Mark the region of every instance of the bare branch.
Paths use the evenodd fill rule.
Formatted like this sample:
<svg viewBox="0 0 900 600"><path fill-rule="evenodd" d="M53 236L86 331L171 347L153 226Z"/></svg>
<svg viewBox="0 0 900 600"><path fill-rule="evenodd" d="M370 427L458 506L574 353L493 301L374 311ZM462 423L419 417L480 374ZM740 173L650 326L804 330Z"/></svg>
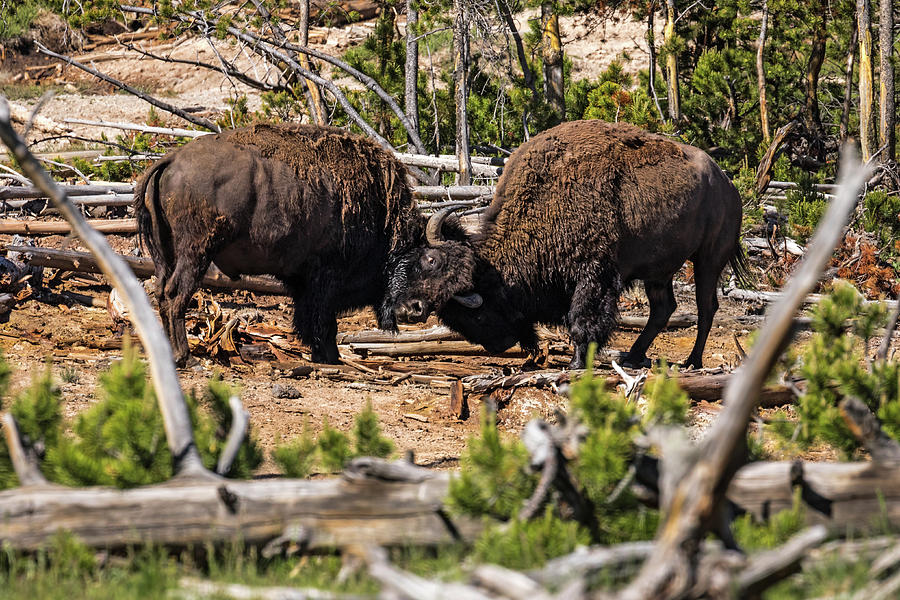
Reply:
<svg viewBox="0 0 900 600"><path fill-rule="evenodd" d="M2 422L10 459L21 486L39 486L48 485L48 482L40 470L37 462L37 458L31 448L25 449L15 419L10 413L5 413L0 420Z"/></svg>
<svg viewBox="0 0 900 600"><path fill-rule="evenodd" d="M240 400L236 395L229 398L229 405L232 415L232 419L231 428L227 437L225 446L220 456L217 464L216 473L224 477L229 472L234 461L247 434L249 426L249 413L244 409Z"/></svg>
<svg viewBox="0 0 900 600"><path fill-rule="evenodd" d="M121 258L111 250L103 236L89 226L80 212L68 199L66 194L46 173L11 126L8 104L0 98L0 138L10 149L25 173L53 202L64 218L71 223L74 231L96 257L104 273L120 292L131 315L148 357L151 376L163 417L169 446L177 473L189 476L211 475L203 466L193 438L190 418L175 369L171 348L141 285Z"/></svg>
<svg viewBox="0 0 900 600"><path fill-rule="evenodd" d="M883 338L876 355L877 359L882 361L886 360L890 347L894 332L895 332L900 314L900 298L898 298L890 316Z"/></svg>
<svg viewBox="0 0 900 600"><path fill-rule="evenodd" d="M870 454L874 462L880 464L895 464L900 463L900 443L889 436L881 429L881 424L878 419L860 399L849 397L842 400L839 406L841 415L854 436L866 449Z"/></svg>
<svg viewBox="0 0 900 600"><path fill-rule="evenodd" d="M194 116L170 104L163 102L128 85L66 56L51 51L39 42L35 41L35 45L39 52L55 58L85 71L96 77L130 93L165 111L180 117L185 120L199 126L212 131L219 132L220 128L215 124L206 119Z"/></svg>

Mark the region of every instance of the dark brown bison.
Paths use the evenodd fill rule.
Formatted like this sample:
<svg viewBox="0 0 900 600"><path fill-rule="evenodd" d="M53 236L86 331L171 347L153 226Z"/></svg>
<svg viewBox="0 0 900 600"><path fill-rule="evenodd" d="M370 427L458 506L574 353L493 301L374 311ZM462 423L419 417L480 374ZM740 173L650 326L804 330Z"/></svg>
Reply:
<svg viewBox="0 0 900 600"><path fill-rule="evenodd" d="M142 176L135 189L135 207L141 235L156 265L156 295L162 322L173 345L176 359L182 365L189 355L184 322L186 307L211 262L231 278L244 274L271 274L282 280L294 299L294 325L302 340L311 346L313 361L335 363L339 358L335 340L337 313L365 306L375 306L380 328L397 329L393 309L395 298L389 290L390 274L397 257L424 243L424 223L406 182L406 170L396 159L369 140L334 128L286 124L258 125L199 138L159 160Z"/></svg>
<svg viewBox="0 0 900 600"><path fill-rule="evenodd" d="M512 155L499 181L493 202L485 213L480 231L473 236L442 239L442 225L447 209L433 216L426 233L429 243L399 260L395 286L406 290L395 305L397 316L406 320L421 320L433 309L448 326L492 352L501 352L518 342L525 350L536 351L535 323L566 324L576 349L570 367L583 368L589 342L604 345L615 325L619 292L636 280L643 280L650 306L649 322L629 351L626 364L647 364L646 351L676 308L672 279L685 260L693 260L698 310L698 336L685 364L700 368L705 344L717 306L717 280L728 261L740 277L745 271L739 240L742 210L737 189L705 152L629 125L592 121L567 122L530 139Z"/></svg>

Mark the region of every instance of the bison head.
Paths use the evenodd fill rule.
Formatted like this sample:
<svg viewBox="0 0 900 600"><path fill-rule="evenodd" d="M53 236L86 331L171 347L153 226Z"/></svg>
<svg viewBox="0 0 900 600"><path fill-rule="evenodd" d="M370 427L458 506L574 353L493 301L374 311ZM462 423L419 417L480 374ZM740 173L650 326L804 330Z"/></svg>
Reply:
<svg viewBox="0 0 900 600"><path fill-rule="evenodd" d="M427 245L416 248L400 256L391 267L389 282L389 295L392 300L392 310L398 320L408 322L420 322L425 320L431 312L442 309L448 302L455 302L471 309L477 308L483 301L480 295L474 292L474 283L476 255L468 237L464 235L458 226L451 226L455 234L452 239L444 239L441 233L446 218L455 207L442 209L431 217L426 228Z"/></svg>

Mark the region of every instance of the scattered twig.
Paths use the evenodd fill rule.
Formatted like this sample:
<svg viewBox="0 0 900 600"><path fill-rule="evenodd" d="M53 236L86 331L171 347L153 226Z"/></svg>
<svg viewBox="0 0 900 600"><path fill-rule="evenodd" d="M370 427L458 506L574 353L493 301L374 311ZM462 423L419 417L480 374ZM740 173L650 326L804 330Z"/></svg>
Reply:
<svg viewBox="0 0 900 600"><path fill-rule="evenodd" d="M269 587L248 586L240 584L224 583L185 577L179 580L179 589L174 591L176 597L192 598L229 598L237 600L356 600L373 599L375 596L366 596L342 594L311 588Z"/></svg>

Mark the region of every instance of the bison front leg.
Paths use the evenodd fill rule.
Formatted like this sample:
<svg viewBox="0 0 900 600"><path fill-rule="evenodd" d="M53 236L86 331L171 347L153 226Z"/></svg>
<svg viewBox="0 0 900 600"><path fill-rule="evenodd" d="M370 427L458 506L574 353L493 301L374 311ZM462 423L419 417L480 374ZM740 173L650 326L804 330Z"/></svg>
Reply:
<svg viewBox="0 0 900 600"><path fill-rule="evenodd" d="M337 326L334 293L331 288L334 280L329 277L322 275L294 289L298 290L293 293L294 303L294 323L295 329L301 340L311 348L311 360L316 363L335 364L341 362L336 342Z"/></svg>
<svg viewBox="0 0 900 600"><path fill-rule="evenodd" d="M644 285L650 308L650 314L646 325L632 346L628 354L623 360L623 365L635 368L650 367L650 362L646 356L646 352L658 334L665 326L677 307L673 287L673 282L670 277L667 281L659 282L645 281Z"/></svg>
<svg viewBox="0 0 900 600"><path fill-rule="evenodd" d="M622 285L617 274L604 273L596 276L586 278L579 282L573 295L567 320L569 324L570 334L575 350L574 355L568 367L572 369L581 369L586 367L587 351L590 343L596 343L598 347L604 346L615 326L617 315L617 302Z"/></svg>

